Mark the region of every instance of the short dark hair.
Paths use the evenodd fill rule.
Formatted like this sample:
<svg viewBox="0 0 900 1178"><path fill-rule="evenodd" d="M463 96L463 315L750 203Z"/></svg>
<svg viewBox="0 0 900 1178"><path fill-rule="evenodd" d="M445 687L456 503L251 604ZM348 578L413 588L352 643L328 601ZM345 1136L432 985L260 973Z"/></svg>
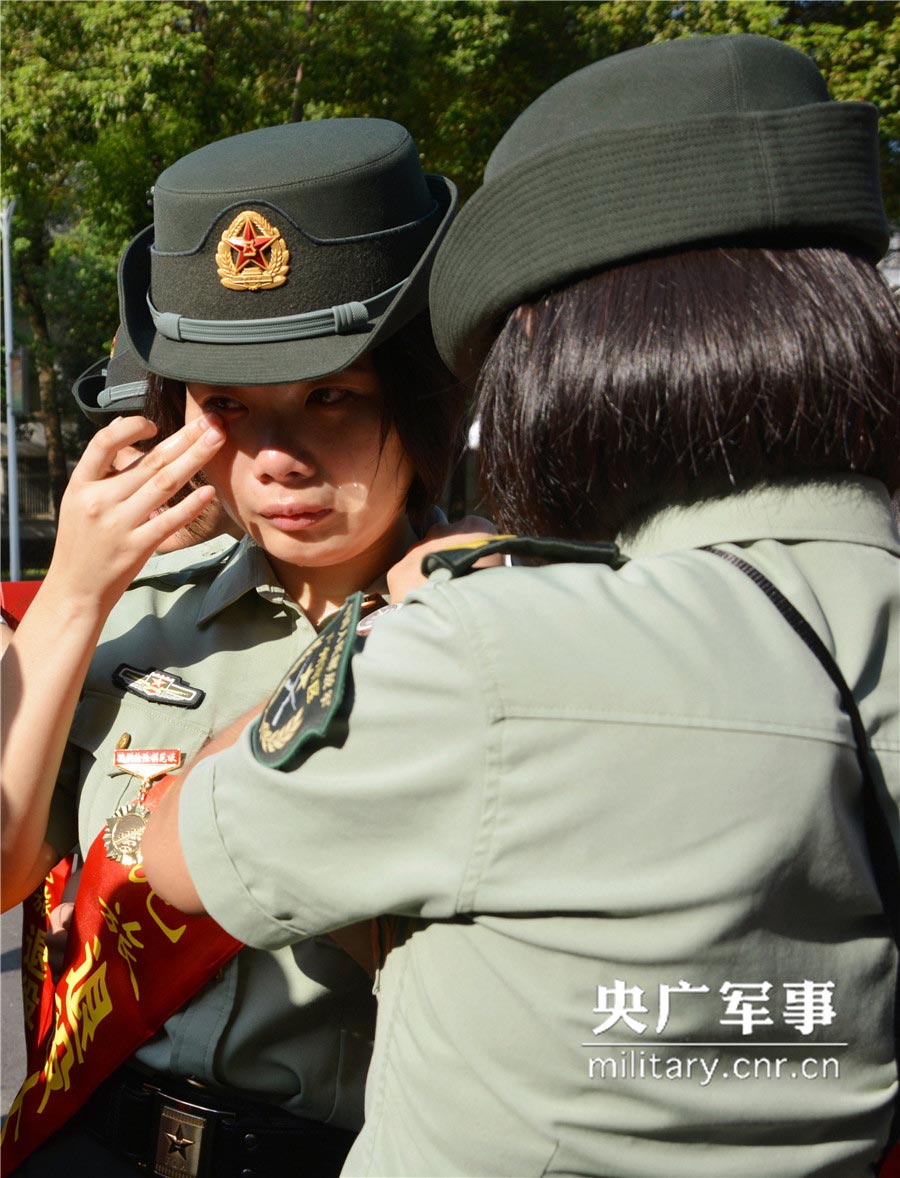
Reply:
<svg viewBox="0 0 900 1178"><path fill-rule="evenodd" d="M872 264L843 250L824 247L782 248L745 245L696 248L644 259L600 272L510 312L479 375L482 481L487 500L502 530L602 539L630 532L659 507L719 497L757 484L851 472L880 479L893 491L900 481L900 312Z"/></svg>
<svg viewBox="0 0 900 1178"><path fill-rule="evenodd" d="M427 509L439 501L452 464L460 452L464 391L442 362L433 341L427 312L422 312L371 353L385 392L382 441L393 425L415 472L407 501L407 511L414 526L421 529ZM151 374L144 414L158 426L158 432L151 445L176 432L184 423L185 386L183 382Z"/></svg>

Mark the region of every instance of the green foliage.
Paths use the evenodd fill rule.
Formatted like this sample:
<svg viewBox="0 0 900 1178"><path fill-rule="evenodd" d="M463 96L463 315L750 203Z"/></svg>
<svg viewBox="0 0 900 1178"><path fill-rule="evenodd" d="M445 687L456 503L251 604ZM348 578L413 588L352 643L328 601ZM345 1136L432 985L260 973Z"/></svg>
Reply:
<svg viewBox="0 0 900 1178"><path fill-rule="evenodd" d="M175 159L210 140L296 117L389 117L410 127L428 168L454 177L464 198L477 187L489 152L519 111L553 82L594 59L641 45L692 33L755 32L780 37L815 57L837 98L871 100L882 108L885 189L893 216L900 216L900 70L900 16L896 3L796 3L755 0L557 2L432 0L273 2L262 0L155 0L146 4L128 0L18 0L3 5L4 148L2 179L4 197L15 196L15 268L19 301L28 314L20 334L33 335L40 363L51 364L62 389L106 348L116 327L115 264L123 245L151 219L150 190L156 176ZM43 314L50 338L41 341L36 325Z"/></svg>

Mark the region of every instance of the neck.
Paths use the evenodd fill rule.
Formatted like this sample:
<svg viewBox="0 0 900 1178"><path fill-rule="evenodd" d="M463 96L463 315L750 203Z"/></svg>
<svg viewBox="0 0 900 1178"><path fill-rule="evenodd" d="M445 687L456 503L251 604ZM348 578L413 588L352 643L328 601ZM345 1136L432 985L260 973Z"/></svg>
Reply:
<svg viewBox="0 0 900 1178"><path fill-rule="evenodd" d="M330 614L340 607L348 596L358 591L367 589L403 556L415 539L405 515L378 542L355 557L338 565L308 568L268 557L287 594L299 604L313 625L317 626Z"/></svg>

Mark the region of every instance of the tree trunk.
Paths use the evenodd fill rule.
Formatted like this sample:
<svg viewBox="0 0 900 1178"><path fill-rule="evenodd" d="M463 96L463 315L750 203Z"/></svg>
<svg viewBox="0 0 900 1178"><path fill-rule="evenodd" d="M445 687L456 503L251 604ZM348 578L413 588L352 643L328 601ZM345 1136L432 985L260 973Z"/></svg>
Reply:
<svg viewBox="0 0 900 1178"><path fill-rule="evenodd" d="M60 504L67 485L68 477L56 391L57 381L51 358L52 348L45 313L27 281L23 280L19 285L19 297L26 310L34 341L34 354L38 377L40 413L45 429L47 448L47 459L51 497L55 519L58 519Z"/></svg>
<svg viewBox="0 0 900 1178"><path fill-rule="evenodd" d="M305 0L305 27L306 33L302 39L292 96L291 108L289 122L298 122L303 121L304 113L304 102L302 92L303 66L303 60L308 47L308 36L313 17L313 0Z"/></svg>

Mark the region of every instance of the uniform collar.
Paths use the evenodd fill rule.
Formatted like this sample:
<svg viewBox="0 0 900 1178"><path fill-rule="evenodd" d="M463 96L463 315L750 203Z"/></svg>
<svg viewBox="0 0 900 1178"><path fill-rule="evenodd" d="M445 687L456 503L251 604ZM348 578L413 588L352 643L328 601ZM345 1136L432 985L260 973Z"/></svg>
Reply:
<svg viewBox="0 0 900 1178"><path fill-rule="evenodd" d="M263 551L250 537L244 536L234 549L226 564L209 586L198 617L198 624L203 625L253 589L267 600L280 604L287 601L287 597Z"/></svg>
<svg viewBox="0 0 900 1178"><path fill-rule="evenodd" d="M849 476L826 481L770 485L684 507L669 507L654 515L629 539L619 538L620 548L631 557L644 557L682 549L702 548L715 543L747 543L764 539L787 541L823 540L874 546L900 556L900 535L893 520L890 498L883 483L869 478Z"/></svg>
<svg viewBox="0 0 900 1178"><path fill-rule="evenodd" d="M253 589L265 599L277 604L286 604L301 613L300 608L286 594L262 549L247 535L234 548L226 564L213 581L206 594L198 618L198 624L202 625ZM365 590L365 596L378 596L390 602L385 572L379 575ZM405 547L415 544L418 538L408 521Z"/></svg>

